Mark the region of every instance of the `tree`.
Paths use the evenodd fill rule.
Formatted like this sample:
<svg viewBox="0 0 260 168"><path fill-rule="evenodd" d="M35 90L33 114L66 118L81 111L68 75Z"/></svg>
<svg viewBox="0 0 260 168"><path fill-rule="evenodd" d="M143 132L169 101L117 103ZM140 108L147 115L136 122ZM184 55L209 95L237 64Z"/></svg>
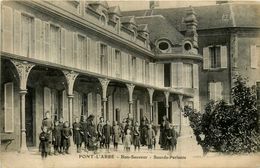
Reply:
<svg viewBox="0 0 260 168"><path fill-rule="evenodd" d="M256 94L253 89L246 85L246 80L240 76L236 76L235 85L232 89L232 97L233 103L230 105L223 100L215 102L211 101L208 103L206 105L203 113L197 111L185 105L184 111L184 115L188 117L190 121L191 126L198 142L201 145L205 152L212 148L218 152L233 153L246 153L255 152L259 151L260 143L259 123L258 122L259 114L256 107Z"/></svg>

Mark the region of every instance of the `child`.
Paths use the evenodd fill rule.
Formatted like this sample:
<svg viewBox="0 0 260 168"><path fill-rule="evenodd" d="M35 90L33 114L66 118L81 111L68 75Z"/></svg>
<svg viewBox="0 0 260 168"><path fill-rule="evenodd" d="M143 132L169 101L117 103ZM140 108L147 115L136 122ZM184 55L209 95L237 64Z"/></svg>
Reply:
<svg viewBox="0 0 260 168"><path fill-rule="evenodd" d="M43 159L47 157L47 155L49 148L48 149L49 141L49 134L46 132L48 132L48 128L45 126L42 127L42 132L41 132L39 137L40 141L40 147L41 155Z"/></svg>
<svg viewBox="0 0 260 168"><path fill-rule="evenodd" d="M140 149L140 135L139 128L138 124L136 124L134 129L133 136L133 141L135 152L136 150L137 146L138 148L138 152Z"/></svg>
<svg viewBox="0 0 260 168"><path fill-rule="evenodd" d="M155 133L153 129L152 130L152 125L150 124L148 125L147 136L147 140L148 150L152 150L153 144L155 137Z"/></svg>
<svg viewBox="0 0 260 168"><path fill-rule="evenodd" d="M77 147L77 153L80 153L81 151L81 145L82 137L83 131L82 133L81 125L79 121L79 118L77 117L76 116L75 121L73 124L73 140Z"/></svg>
<svg viewBox="0 0 260 168"><path fill-rule="evenodd" d="M112 133L112 127L110 126L110 122L111 121L107 120L105 125L103 126L102 133L104 137L105 146L108 152L109 152L110 146L110 140Z"/></svg>
<svg viewBox="0 0 260 168"><path fill-rule="evenodd" d="M175 129L174 129L172 124L170 124L170 128L167 133L167 146L170 153L172 153L175 148L176 148L176 144L177 140L176 141L177 135Z"/></svg>
<svg viewBox="0 0 260 168"><path fill-rule="evenodd" d="M118 147L118 142L119 144L120 138L121 130L116 120L114 123L114 124L112 132L113 136L114 150L117 151Z"/></svg>
<svg viewBox="0 0 260 168"><path fill-rule="evenodd" d="M130 129L128 129L127 128L126 133L124 140L124 147L127 152L130 152L131 141L132 139L130 132L131 133Z"/></svg>
<svg viewBox="0 0 260 168"><path fill-rule="evenodd" d="M66 153L69 154L68 149L69 151L70 143L70 137L72 136L72 132L70 128L69 129L69 124L67 120L64 124L64 127L62 131L63 139L64 137L63 144L63 148ZM63 153L64 155L64 152Z"/></svg>
<svg viewBox="0 0 260 168"><path fill-rule="evenodd" d="M61 150L60 145L61 147L61 131L62 129L59 124L59 121L55 121L55 123L54 128L52 133L53 139L54 150L54 154L57 155Z"/></svg>

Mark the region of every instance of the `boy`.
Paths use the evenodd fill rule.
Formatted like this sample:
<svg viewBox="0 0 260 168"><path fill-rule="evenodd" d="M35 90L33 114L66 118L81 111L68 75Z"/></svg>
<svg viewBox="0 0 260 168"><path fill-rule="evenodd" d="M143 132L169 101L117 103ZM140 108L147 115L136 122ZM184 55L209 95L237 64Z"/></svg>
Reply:
<svg viewBox="0 0 260 168"><path fill-rule="evenodd" d="M53 140L54 150L54 154L57 155L59 151L60 153L61 149L60 150L61 143L61 131L62 129L59 124L59 121L55 121L55 123L54 128L52 132Z"/></svg>
<svg viewBox="0 0 260 168"><path fill-rule="evenodd" d="M152 126L150 123L148 126L147 134L147 138L146 142L147 140L148 150L152 150L153 144L155 137L155 133L153 129L152 130Z"/></svg>
<svg viewBox="0 0 260 168"><path fill-rule="evenodd" d="M76 116L75 121L73 124L73 138L75 145L76 143L77 149L77 153L80 153L81 151L81 145L82 137L81 137L83 133L81 129L81 125L79 121L79 118L77 117Z"/></svg>
<svg viewBox="0 0 260 168"><path fill-rule="evenodd" d="M62 133L62 132L64 125L63 119L62 116L59 120L59 124L61 135L61 142L59 147L60 151L58 152L63 153L63 138L64 140Z"/></svg>
<svg viewBox="0 0 260 168"><path fill-rule="evenodd" d="M116 152L118 148L118 144L120 140L121 132L120 126L118 125L117 121L114 122L113 131L112 129L113 133L112 131L113 137L114 149Z"/></svg>
<svg viewBox="0 0 260 168"><path fill-rule="evenodd" d="M103 127L102 133L104 137L104 140L105 146L109 153L110 143L110 139L112 132L112 126L111 128L109 120L107 120L105 125Z"/></svg>
<svg viewBox="0 0 260 168"><path fill-rule="evenodd" d="M70 137L72 136L72 132L70 128L69 129L69 124L67 120L64 124L64 127L62 131L63 139L64 137L63 144L63 148L67 155L68 154L69 154L68 150L69 152L70 142ZM64 152L63 153L64 155Z"/></svg>
<svg viewBox="0 0 260 168"><path fill-rule="evenodd" d="M40 147L42 159L45 159L47 156L48 151L49 149L48 150L49 140L49 134L47 132L48 130L46 126L43 126L42 131L40 134L39 138L40 140Z"/></svg>
<svg viewBox="0 0 260 168"><path fill-rule="evenodd" d="M136 150L137 146L138 148L138 152L140 149L140 133L138 124L136 124L134 129L133 136L133 141L135 152Z"/></svg>

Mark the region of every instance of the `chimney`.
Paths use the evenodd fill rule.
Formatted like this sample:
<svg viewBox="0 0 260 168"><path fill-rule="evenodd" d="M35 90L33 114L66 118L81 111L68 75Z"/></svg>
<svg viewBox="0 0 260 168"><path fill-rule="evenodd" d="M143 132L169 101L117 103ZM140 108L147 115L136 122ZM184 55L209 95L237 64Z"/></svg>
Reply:
<svg viewBox="0 0 260 168"><path fill-rule="evenodd" d="M197 27L198 23L197 19L196 14L194 11L194 9L190 6L186 11L186 16L184 20L185 25L186 23L186 27L185 40L186 40L191 42L194 48L198 48L198 40Z"/></svg>

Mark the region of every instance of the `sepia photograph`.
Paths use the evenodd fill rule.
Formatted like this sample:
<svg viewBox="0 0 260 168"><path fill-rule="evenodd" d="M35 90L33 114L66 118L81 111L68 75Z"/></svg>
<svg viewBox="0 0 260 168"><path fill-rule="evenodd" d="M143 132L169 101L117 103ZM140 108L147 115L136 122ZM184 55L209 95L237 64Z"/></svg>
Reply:
<svg viewBox="0 0 260 168"><path fill-rule="evenodd" d="M0 52L0 168L158 168L260 168L260 10L260 0L88 0L0 0Z"/></svg>

